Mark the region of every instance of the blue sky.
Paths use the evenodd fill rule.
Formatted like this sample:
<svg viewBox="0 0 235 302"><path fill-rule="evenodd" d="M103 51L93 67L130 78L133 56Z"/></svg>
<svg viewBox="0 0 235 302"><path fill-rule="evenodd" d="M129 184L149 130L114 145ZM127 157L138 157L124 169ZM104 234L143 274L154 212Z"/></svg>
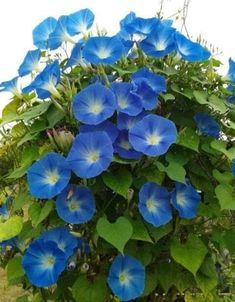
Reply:
<svg viewBox="0 0 235 302"><path fill-rule="evenodd" d="M40 22L48 16L58 17L63 14L68 14L87 7L91 9L96 15L96 22L100 28L106 28L110 34L115 33L118 29L119 20L125 16L129 11L135 11L138 16L145 17L151 17L160 10L160 0L121 0L117 1L107 0L42 0L38 1L28 0L7 0L0 3L0 27L1 37L0 60L0 82L10 79L17 75L17 70L23 59L27 51L34 49L32 42L32 29ZM200 35L208 41L208 45L212 44L224 53L218 56L225 64L221 71L222 73L226 73L227 65L227 61L229 57L235 58L235 44L233 40L233 23L235 4L234 0L225 0L221 1L207 0L191 0L187 21L187 27L190 35L195 39ZM172 15L182 8L184 0L165 0L163 8L164 16L167 17ZM8 100L10 95L6 93L0 93L0 110ZM180 28L180 22L174 24Z"/></svg>

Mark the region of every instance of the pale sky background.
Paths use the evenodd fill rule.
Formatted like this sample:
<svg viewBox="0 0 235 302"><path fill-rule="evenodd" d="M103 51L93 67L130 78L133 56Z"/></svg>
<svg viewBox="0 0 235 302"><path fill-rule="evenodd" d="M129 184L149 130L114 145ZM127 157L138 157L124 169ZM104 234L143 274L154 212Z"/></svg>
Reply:
<svg viewBox="0 0 235 302"><path fill-rule="evenodd" d="M96 16L95 22L101 28L106 28L110 34L117 32L119 27L119 22L128 12L133 11L140 17L153 17L160 7L160 0L66 0L4 0L0 2L0 35L1 39L0 56L0 82L12 79L17 75L17 70L22 62L27 51L35 49L32 42L32 29L39 23L48 16L52 16L57 18L61 15L69 14L84 8L90 8ZM208 43L218 47L223 53L217 57L225 64L221 71L224 75L227 71L227 62L229 57L235 58L234 18L235 4L235 0L191 0L187 20L187 27L190 35L195 39L200 35L208 41ZM164 17L169 17L183 7L183 0L165 0L163 9ZM0 116L2 109L9 99L12 94L4 93L0 93Z"/></svg>

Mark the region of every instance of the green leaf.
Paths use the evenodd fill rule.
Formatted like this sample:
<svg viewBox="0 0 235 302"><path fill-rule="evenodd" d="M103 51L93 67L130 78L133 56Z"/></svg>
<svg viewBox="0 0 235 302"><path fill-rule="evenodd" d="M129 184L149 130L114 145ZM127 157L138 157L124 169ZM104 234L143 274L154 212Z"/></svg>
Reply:
<svg viewBox="0 0 235 302"><path fill-rule="evenodd" d="M50 200L48 201L46 201L44 207L43 205L42 209L39 203L33 203L29 208L29 215L32 221L32 223L33 227L37 227L42 221L46 219L52 210L54 206L54 202Z"/></svg>
<svg viewBox="0 0 235 302"><path fill-rule="evenodd" d="M79 276L72 288L72 293L75 300L75 301L80 302L102 302L106 301L107 292L106 281L106 277L102 276L99 273L99 277L92 280L88 280L86 276L84 275Z"/></svg>
<svg viewBox="0 0 235 302"><path fill-rule="evenodd" d="M98 221L96 227L99 236L106 240L108 242L116 248L122 253L123 253L124 248L129 239L131 238L133 233L133 229L132 225L127 218L123 217L119 217L114 223L110 223L105 217L101 217Z"/></svg>
<svg viewBox="0 0 235 302"><path fill-rule="evenodd" d="M2 122L0 126L6 123L19 120L19 116L17 112L18 108L21 103L21 100L17 99L14 99L6 105L2 111Z"/></svg>
<svg viewBox="0 0 235 302"><path fill-rule="evenodd" d="M145 280L145 285L144 294L143 292L142 297L150 295L152 291L153 292L156 289L157 285L157 274L156 270L152 271L148 270L146 271Z"/></svg>
<svg viewBox="0 0 235 302"><path fill-rule="evenodd" d="M132 183L132 176L131 174L128 170L124 169L123 169L118 171L113 174L111 172L107 172L103 173L102 178L106 186L113 190L115 192L121 195L125 198L127 198L128 189L129 189Z"/></svg>
<svg viewBox="0 0 235 302"><path fill-rule="evenodd" d="M152 182L154 182L160 185L161 185L165 177L165 173L161 172L157 167L157 165L151 165L144 169L141 169L140 173L142 174L140 175L145 177L147 181Z"/></svg>
<svg viewBox="0 0 235 302"><path fill-rule="evenodd" d="M161 97L165 100L163 101L168 101L175 100L175 96L173 94L167 93L165 94L161 94Z"/></svg>
<svg viewBox="0 0 235 302"><path fill-rule="evenodd" d="M162 238L167 235L171 232L172 232L173 228L172 224L171 222L167 224L159 227L155 227L151 225L148 225L148 229L151 235L155 242L159 241Z"/></svg>
<svg viewBox="0 0 235 302"><path fill-rule="evenodd" d="M216 150L219 151L224 154L231 160L233 160L235 157L235 146L231 147L232 148L227 149L227 142L224 141L214 140L211 143L211 147Z"/></svg>
<svg viewBox="0 0 235 302"><path fill-rule="evenodd" d="M195 98L198 103L203 105L204 104L208 104L208 102L207 98L208 94L204 91L199 91L195 90L194 89L193 94Z"/></svg>
<svg viewBox="0 0 235 302"><path fill-rule="evenodd" d="M156 163L156 164L158 168L161 172L163 172L167 173L168 177L173 180L176 181L180 182L185 183L185 178L186 172L185 170L179 163L175 162L170 162L168 166L166 167L159 162Z"/></svg>
<svg viewBox="0 0 235 302"><path fill-rule="evenodd" d="M231 185L222 183L224 184L222 184L218 185L215 189L215 193L219 201L221 208L221 210L235 210L235 196L233 192L233 188Z"/></svg>
<svg viewBox="0 0 235 302"><path fill-rule="evenodd" d="M208 98L209 100L208 105L215 111L217 111L221 113L222 114L224 114L227 110L227 108L225 104L223 99L222 98L218 98L216 95L212 95Z"/></svg>
<svg viewBox="0 0 235 302"><path fill-rule="evenodd" d="M187 271L182 269L179 265L172 261L170 262L162 262L157 265L157 277L159 282L161 286L164 290L166 293L172 286L176 286L179 292L182 292L189 288L193 287L195 284L194 278L193 278L192 274Z"/></svg>
<svg viewBox="0 0 235 302"><path fill-rule="evenodd" d="M136 240L144 241L152 243L153 242L149 235L149 234L145 226L141 220L139 219L135 220L132 220L130 221L133 227L133 233L131 237L131 239Z"/></svg>
<svg viewBox="0 0 235 302"><path fill-rule="evenodd" d="M16 211L23 208L24 205L28 202L32 200L32 197L30 193L26 191L24 191L20 193L19 194L16 198L13 199L13 211Z"/></svg>
<svg viewBox="0 0 235 302"><path fill-rule="evenodd" d="M233 180L233 176L231 172L226 171L222 173L219 171L215 169L214 169L212 173L213 173L213 177L220 183L231 184Z"/></svg>
<svg viewBox="0 0 235 302"><path fill-rule="evenodd" d="M198 152L198 150L200 139L198 135L196 133L194 129L190 128L184 128L178 135L177 144L185 147L195 151Z"/></svg>
<svg viewBox="0 0 235 302"><path fill-rule="evenodd" d="M184 267L195 275L202 263L207 253L207 249L203 242L198 238L198 236L191 234L190 233L187 239L187 242L183 244L179 242L178 238L173 238L170 249L171 255L173 259Z"/></svg>
<svg viewBox="0 0 235 302"><path fill-rule="evenodd" d="M36 105L29 109L27 111L20 115L20 118L26 121L28 121L34 118L38 118L41 115L46 112L51 104L51 102L49 101L44 101L37 105Z"/></svg>
<svg viewBox="0 0 235 302"><path fill-rule="evenodd" d="M127 244L125 248L124 253L127 255L129 255L140 261L144 266L148 266L151 262L153 258L153 254L152 250L153 248L152 244L146 242L144 245L141 245L137 242L133 240L130 240Z"/></svg>
<svg viewBox="0 0 235 302"><path fill-rule="evenodd" d="M49 108L46 113L46 117L48 124L48 128L52 128L65 117L65 114L61 111L60 111L52 104Z"/></svg>
<svg viewBox="0 0 235 302"><path fill-rule="evenodd" d="M181 88L177 85L176 84L172 84L171 87L172 90L188 98L188 99L192 99L193 95L193 94L192 90L186 88L182 88L182 85Z"/></svg>
<svg viewBox="0 0 235 302"><path fill-rule="evenodd" d="M0 241L2 241L10 239L16 236L21 232L23 225L22 217L17 216L13 216L8 219L8 220L4 222L0 222Z"/></svg>
<svg viewBox="0 0 235 302"><path fill-rule="evenodd" d="M10 283L15 279L17 279L25 275L25 273L22 266L22 257L20 256L14 256L14 258L13 258L8 261L7 268L7 274L8 282Z"/></svg>

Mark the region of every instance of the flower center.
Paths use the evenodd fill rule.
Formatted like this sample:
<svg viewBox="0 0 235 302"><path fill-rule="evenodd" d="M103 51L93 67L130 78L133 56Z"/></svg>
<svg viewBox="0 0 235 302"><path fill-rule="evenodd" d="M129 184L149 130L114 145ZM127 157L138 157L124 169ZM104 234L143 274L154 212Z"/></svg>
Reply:
<svg viewBox="0 0 235 302"><path fill-rule="evenodd" d="M128 274L125 272L123 272L119 274L119 279L120 283L124 284L129 282L130 279Z"/></svg>
<svg viewBox="0 0 235 302"><path fill-rule="evenodd" d="M89 162L93 163L97 161L98 161L99 157L99 152L95 151L91 151L88 155L87 157Z"/></svg>
<svg viewBox="0 0 235 302"><path fill-rule="evenodd" d="M121 109L124 109L129 106L127 105L126 101L121 99L122 100L118 100L118 104Z"/></svg>
<svg viewBox="0 0 235 302"><path fill-rule="evenodd" d="M161 138L156 134L149 134L151 135L147 135L146 140L149 145L155 145L159 144Z"/></svg>
<svg viewBox="0 0 235 302"><path fill-rule="evenodd" d="M71 211L74 211L78 209L78 204L77 203L73 201L73 202L70 203L69 208Z"/></svg>
<svg viewBox="0 0 235 302"><path fill-rule="evenodd" d="M157 51L161 51L165 50L166 47L164 42L160 41L155 44L155 48Z"/></svg>
<svg viewBox="0 0 235 302"><path fill-rule="evenodd" d="M51 255L47 255L44 260L43 263L44 266L48 268L51 268L55 263L55 257Z"/></svg>
<svg viewBox="0 0 235 302"><path fill-rule="evenodd" d="M102 105L100 103L96 102L92 104L91 104L90 108L92 113L98 114L99 113L102 111Z"/></svg>
<svg viewBox="0 0 235 302"><path fill-rule="evenodd" d="M130 150L131 148L131 146L129 142L128 141L124 141L124 140L120 142L119 145L120 147L126 150Z"/></svg>
<svg viewBox="0 0 235 302"><path fill-rule="evenodd" d="M105 59L109 57L110 55L110 51L108 49L102 48L98 50L96 54L97 54L97 56L101 59Z"/></svg>
<svg viewBox="0 0 235 302"><path fill-rule="evenodd" d="M181 193L177 193L176 196L176 200L177 204L182 205L180 206L184 206L187 202L186 197L185 199L185 195L182 191Z"/></svg>
<svg viewBox="0 0 235 302"><path fill-rule="evenodd" d="M48 171L46 174L46 183L52 185L54 185L59 180L59 176L57 171L56 170L54 171Z"/></svg>
<svg viewBox="0 0 235 302"><path fill-rule="evenodd" d="M147 199L146 206L150 213L151 212L155 212L157 207L156 208L156 203L153 199L149 199L148 201Z"/></svg>

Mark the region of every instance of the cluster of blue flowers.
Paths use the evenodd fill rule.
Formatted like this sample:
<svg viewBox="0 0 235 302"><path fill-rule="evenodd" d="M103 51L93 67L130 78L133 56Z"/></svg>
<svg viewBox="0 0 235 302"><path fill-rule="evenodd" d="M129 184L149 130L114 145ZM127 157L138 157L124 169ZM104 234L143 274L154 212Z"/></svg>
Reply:
<svg viewBox="0 0 235 302"><path fill-rule="evenodd" d="M73 115L79 123L78 132L66 157L54 152L49 153L31 166L27 173L27 181L31 194L38 199L55 199L57 215L70 227L58 227L45 232L30 244L23 257L23 267L30 281L38 287L47 287L57 282L58 278L68 265L69 260L80 249L82 253L89 254L91 250L84 238L77 238L71 234L72 224L82 224L91 220L96 212L95 196L87 186L71 183L72 172L80 179L88 179L98 176L109 168L114 155L126 160L138 160L145 156L154 157L165 154L177 138L177 130L174 122L153 112L158 105L159 95L166 91L166 82L164 77L156 74L144 66L132 74L129 80L125 81L119 78L100 80L88 85L73 96L72 105ZM157 58L163 57L171 53L191 62L208 60L210 52L197 43L191 41L173 28L171 20L162 20L155 18L145 19L137 17L134 13L128 14L120 23L120 31L113 37L104 36L90 37L88 31L94 22L94 15L88 8L66 16L62 16L57 20L51 17L47 18L34 29L33 34L34 45L39 48L28 52L18 71L20 78L33 72L35 76L32 82L22 90L24 94L29 93L34 90L42 101L52 96L59 99L62 97L58 88L62 74L66 74L66 69L76 65L85 66L97 66L97 70L104 71L103 65L112 65L124 57L133 58L137 55L134 48L139 48L145 55ZM172 207L176 209L180 217L189 219L195 217L200 196L190 183L175 183L171 194L166 188L148 181L140 187L138 208L140 213L145 220L157 227L168 223L172 218ZM143 293L145 282L145 268L139 261L127 255L120 255L115 257L110 268L107 282L113 293L123 301L127 301L137 298ZM43 70L39 72L42 49L56 50L64 42L75 44L69 57L61 70L60 61L48 62ZM196 114L194 118L199 131L203 134L218 138L220 129L215 120L205 112ZM1 91L10 91L19 96L20 92L17 86L18 76L10 81L0 84Z"/></svg>

